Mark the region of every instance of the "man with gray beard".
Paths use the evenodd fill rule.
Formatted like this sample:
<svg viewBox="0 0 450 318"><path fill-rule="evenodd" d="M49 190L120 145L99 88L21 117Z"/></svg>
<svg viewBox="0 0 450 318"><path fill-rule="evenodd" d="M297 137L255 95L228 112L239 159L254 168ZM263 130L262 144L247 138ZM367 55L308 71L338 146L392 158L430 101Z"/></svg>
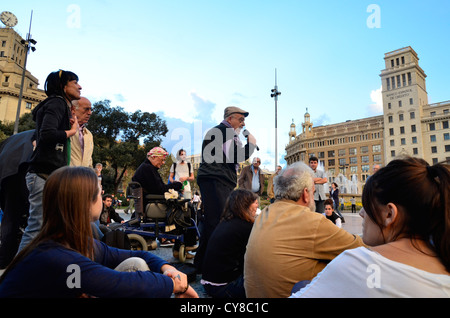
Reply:
<svg viewBox="0 0 450 318"><path fill-rule="evenodd" d="M262 210L261 214L255 220L247 246L244 264L244 284L247 298L282 298L290 296L293 287L298 282L312 280L329 262L346 249L351 249L364 245L361 238L339 228L321 214L315 212L314 191L314 174L311 168L302 162L296 162L283 170L274 179L274 191L276 201Z"/></svg>

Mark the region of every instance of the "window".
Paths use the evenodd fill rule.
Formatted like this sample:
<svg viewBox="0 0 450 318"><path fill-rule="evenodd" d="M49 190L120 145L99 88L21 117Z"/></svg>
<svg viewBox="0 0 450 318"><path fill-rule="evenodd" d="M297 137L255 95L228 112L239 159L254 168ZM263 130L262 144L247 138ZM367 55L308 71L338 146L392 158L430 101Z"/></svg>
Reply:
<svg viewBox="0 0 450 318"><path fill-rule="evenodd" d="M408 85L411 85L412 83L411 73L409 73L411 72L407 73L408 79Z"/></svg>
<svg viewBox="0 0 450 318"><path fill-rule="evenodd" d="M349 155L356 155L357 153L357 149L355 148L350 148L349 151Z"/></svg>
<svg viewBox="0 0 450 318"><path fill-rule="evenodd" d="M410 112L410 119L415 119L415 112Z"/></svg>
<svg viewBox="0 0 450 318"><path fill-rule="evenodd" d="M391 153L391 157L395 157L395 150L392 150Z"/></svg>
<svg viewBox="0 0 450 318"><path fill-rule="evenodd" d="M437 153L437 148L438 147L435 146L431 147L431 153Z"/></svg>
<svg viewBox="0 0 450 318"><path fill-rule="evenodd" d="M406 86L406 74L402 74L402 85L405 86Z"/></svg>
<svg viewBox="0 0 450 318"><path fill-rule="evenodd" d="M432 163L433 165L438 163L438 158L432 158Z"/></svg>
<svg viewBox="0 0 450 318"><path fill-rule="evenodd" d="M417 137L413 136L415 137L412 137L412 142L413 144L417 144Z"/></svg>
<svg viewBox="0 0 450 318"><path fill-rule="evenodd" d="M416 132L416 125L411 125L411 132Z"/></svg>
<svg viewBox="0 0 450 318"><path fill-rule="evenodd" d="M405 138L401 138L401 145L405 145L406 143L406 139Z"/></svg>
<svg viewBox="0 0 450 318"><path fill-rule="evenodd" d="M374 145L373 144L372 149L373 147L372 152L381 152L381 145Z"/></svg>
<svg viewBox="0 0 450 318"><path fill-rule="evenodd" d="M402 107L402 101L400 99L398 103L399 107Z"/></svg>
<svg viewBox="0 0 450 318"><path fill-rule="evenodd" d="M373 155L373 161L376 162L381 162L382 160L381 154L375 154L377 155Z"/></svg>
<svg viewBox="0 0 450 318"><path fill-rule="evenodd" d="M368 153L369 151L368 146L362 146L361 149L361 153Z"/></svg>
<svg viewBox="0 0 450 318"><path fill-rule="evenodd" d="M392 88L395 89L395 77L391 77Z"/></svg>
<svg viewBox="0 0 450 318"><path fill-rule="evenodd" d="M392 58L391 63L391 67L394 67L394 60Z"/></svg>
<svg viewBox="0 0 450 318"><path fill-rule="evenodd" d="M390 128L389 131L390 136L393 136L394 134L394 128Z"/></svg>
<svg viewBox="0 0 450 318"><path fill-rule="evenodd" d="M391 109L391 103L388 103L388 109Z"/></svg>
<svg viewBox="0 0 450 318"><path fill-rule="evenodd" d="M401 63L399 63L399 58L396 58L396 64L397 66Z"/></svg>
<svg viewBox="0 0 450 318"><path fill-rule="evenodd" d="M414 155L418 155L418 148L413 148L413 153Z"/></svg>
<svg viewBox="0 0 450 318"><path fill-rule="evenodd" d="M450 140L450 133L444 133L444 140Z"/></svg>
<svg viewBox="0 0 450 318"><path fill-rule="evenodd" d="M340 159L339 160L339 165L342 166L346 165L346 159L344 158Z"/></svg>
<svg viewBox="0 0 450 318"><path fill-rule="evenodd" d="M410 105L413 105L413 98L410 98L409 101L410 101Z"/></svg>
<svg viewBox="0 0 450 318"><path fill-rule="evenodd" d="M395 141L394 140L390 140L390 146L393 146L391 147L395 146Z"/></svg>
<svg viewBox="0 0 450 318"><path fill-rule="evenodd" d="M393 122L393 116L388 116L388 122L391 123Z"/></svg>
<svg viewBox="0 0 450 318"><path fill-rule="evenodd" d="M323 152L319 152L318 154L318 158L324 158L325 157L325 153Z"/></svg>
<svg viewBox="0 0 450 318"><path fill-rule="evenodd" d="M350 164L357 164L357 157L350 157Z"/></svg>
<svg viewBox="0 0 450 318"><path fill-rule="evenodd" d="M449 122L447 121L443 121L442 126L443 129L448 129L449 127Z"/></svg>
<svg viewBox="0 0 450 318"><path fill-rule="evenodd" d="M328 162L328 166L335 166L335 159L329 159Z"/></svg>
<svg viewBox="0 0 450 318"><path fill-rule="evenodd" d="M398 88L401 87L400 75L398 75L396 76L397 80L397 86Z"/></svg>
<svg viewBox="0 0 450 318"><path fill-rule="evenodd" d="M450 152L450 145L445 145L445 152Z"/></svg>
<svg viewBox="0 0 450 318"><path fill-rule="evenodd" d="M404 119L404 115L403 114L399 114L399 121L403 121Z"/></svg>
<svg viewBox="0 0 450 318"><path fill-rule="evenodd" d="M338 151L338 155L341 156L345 156L346 154L346 149L339 149Z"/></svg>
<svg viewBox="0 0 450 318"><path fill-rule="evenodd" d="M436 142L436 135L430 135L430 142Z"/></svg>
<svg viewBox="0 0 450 318"><path fill-rule="evenodd" d="M390 87L390 78L387 78L386 80L387 86L387 90L388 90L392 89Z"/></svg>
<svg viewBox="0 0 450 318"><path fill-rule="evenodd" d="M328 151L328 157L332 157L331 158L335 156L335 153L333 149L332 151Z"/></svg>
<svg viewBox="0 0 450 318"><path fill-rule="evenodd" d="M369 172L370 168L370 166L368 165L363 165L361 166L362 172Z"/></svg>
<svg viewBox="0 0 450 318"><path fill-rule="evenodd" d="M369 161L369 156L361 156L361 162L364 163L368 163Z"/></svg>
<svg viewBox="0 0 450 318"><path fill-rule="evenodd" d="M2 47L6 47L6 41L3 40L2 43Z"/></svg>
<svg viewBox="0 0 450 318"><path fill-rule="evenodd" d="M31 109L32 107L32 103L28 102L26 102L26 109Z"/></svg>
<svg viewBox="0 0 450 318"><path fill-rule="evenodd" d="M430 131L434 131L435 129L435 123L430 123L429 125L429 129Z"/></svg>
<svg viewBox="0 0 450 318"><path fill-rule="evenodd" d="M404 64L405 64L405 59L403 55L401 58L401 63Z"/></svg>
<svg viewBox="0 0 450 318"><path fill-rule="evenodd" d="M402 125L400 128L400 134L405 134L405 129Z"/></svg>

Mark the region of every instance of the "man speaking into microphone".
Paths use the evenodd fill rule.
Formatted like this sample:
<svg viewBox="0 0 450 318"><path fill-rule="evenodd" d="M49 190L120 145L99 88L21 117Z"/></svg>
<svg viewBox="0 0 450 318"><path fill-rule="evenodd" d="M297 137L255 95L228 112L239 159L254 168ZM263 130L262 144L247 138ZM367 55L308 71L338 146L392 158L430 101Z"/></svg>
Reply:
<svg viewBox="0 0 450 318"><path fill-rule="evenodd" d="M250 114L236 106L231 106L224 109L224 120L218 125L210 129L206 134L202 144L202 162L197 174L197 183L200 189L204 210L204 217L202 229L199 245L194 261L198 273L201 273L203 258L209 238L219 221L225 205L226 200L237 184L237 172L239 167L239 163L248 159L252 154L256 147L256 139L250 133L246 138L248 142L244 145L239 137L240 131L245 125L245 118Z"/></svg>

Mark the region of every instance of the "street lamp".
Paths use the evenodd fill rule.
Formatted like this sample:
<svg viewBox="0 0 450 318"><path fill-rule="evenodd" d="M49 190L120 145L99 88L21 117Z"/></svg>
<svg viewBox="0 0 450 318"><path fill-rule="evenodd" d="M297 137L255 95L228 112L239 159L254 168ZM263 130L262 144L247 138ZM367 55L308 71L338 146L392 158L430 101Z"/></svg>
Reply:
<svg viewBox="0 0 450 318"><path fill-rule="evenodd" d="M22 75L21 82L18 104L15 123L14 128L14 134L18 134L18 128L20 116L21 100L22 102L24 84L26 69L27 58L30 48L33 53L37 49L31 45L36 45L37 41L31 38L31 28L32 16L33 12L32 10L30 21L29 32L27 35L27 39L25 40L21 40L21 44L25 45L25 57Z"/></svg>
<svg viewBox="0 0 450 318"><path fill-rule="evenodd" d="M278 95L280 95L282 93L278 91L277 82L277 72L275 68L275 84L274 89L271 90L271 97L274 98L275 102L275 171L276 171L278 163L277 162L278 158L277 147L277 105Z"/></svg>

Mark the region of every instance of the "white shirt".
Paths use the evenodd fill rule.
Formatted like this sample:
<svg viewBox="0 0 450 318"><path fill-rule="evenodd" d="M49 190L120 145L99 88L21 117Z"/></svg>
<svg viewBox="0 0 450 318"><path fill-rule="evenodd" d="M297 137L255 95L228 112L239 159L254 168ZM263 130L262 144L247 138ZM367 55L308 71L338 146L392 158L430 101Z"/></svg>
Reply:
<svg viewBox="0 0 450 318"><path fill-rule="evenodd" d="M450 298L450 276L448 275L430 273L405 264L390 260L375 252L363 247L359 247L342 253L331 262L314 278L310 284L291 296L291 298L379 298L387 297L400 298Z"/></svg>

